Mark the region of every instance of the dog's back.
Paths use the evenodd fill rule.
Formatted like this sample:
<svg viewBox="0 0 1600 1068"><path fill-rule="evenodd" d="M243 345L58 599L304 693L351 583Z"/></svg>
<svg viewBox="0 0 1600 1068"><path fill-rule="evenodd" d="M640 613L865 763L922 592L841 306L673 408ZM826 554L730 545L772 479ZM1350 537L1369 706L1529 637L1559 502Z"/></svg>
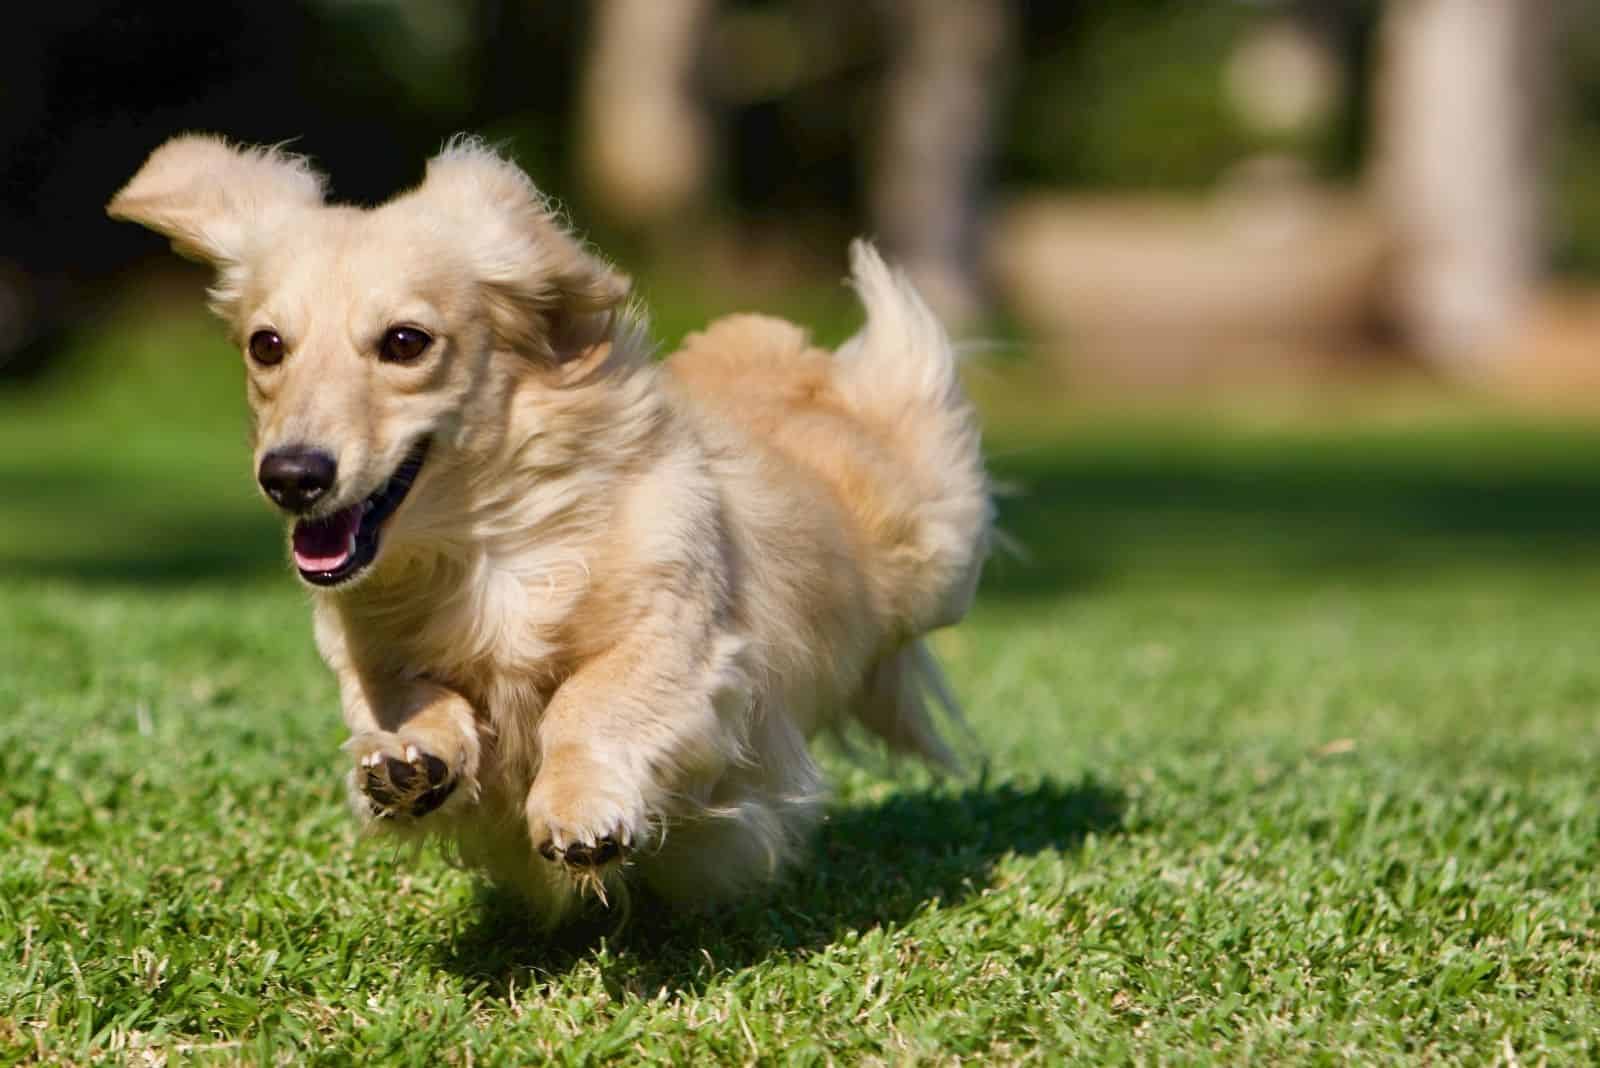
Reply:
<svg viewBox="0 0 1600 1068"><path fill-rule="evenodd" d="M949 703L935 664L919 640L925 632L960 620L969 606L987 547L991 512L974 415L959 386L952 348L941 326L905 279L887 268L870 246L860 243L853 248L853 280L868 313L865 328L833 354L813 346L803 329L782 320L756 315L733 315L688 338L667 368L700 407L741 432L789 482L805 482L841 520L851 557L864 563L859 576L873 643L835 699L892 746L948 765L951 756L934 730L925 706L928 696ZM762 512L759 505L737 519L778 538L831 517ZM732 498L733 508L762 498L754 494ZM829 561L818 558L813 571L829 570ZM818 583L838 581L838 575L818 575Z"/></svg>

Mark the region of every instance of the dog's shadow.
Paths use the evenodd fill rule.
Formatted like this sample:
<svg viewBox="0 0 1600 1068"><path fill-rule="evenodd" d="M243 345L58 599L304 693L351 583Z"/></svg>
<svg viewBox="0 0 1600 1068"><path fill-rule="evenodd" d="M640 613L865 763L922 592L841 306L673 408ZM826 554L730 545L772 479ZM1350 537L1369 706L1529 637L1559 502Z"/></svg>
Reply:
<svg viewBox="0 0 1600 1068"><path fill-rule="evenodd" d="M835 942L850 932L906 922L930 906L953 907L988 887L995 864L1006 857L1076 849L1088 834L1116 833L1122 825L1122 795L1090 779L1068 785L1047 780L1032 787L977 785L958 791L941 788L892 795L885 801L832 810L803 865L772 891L741 904L689 916L671 913L659 902L634 890L627 921L619 930L616 913L596 915L553 936L540 933L515 896L487 887L480 891L478 909L467 927L439 948L441 966L478 984L487 996L506 996L591 962L613 995L700 991L716 976L772 958L803 956Z"/></svg>

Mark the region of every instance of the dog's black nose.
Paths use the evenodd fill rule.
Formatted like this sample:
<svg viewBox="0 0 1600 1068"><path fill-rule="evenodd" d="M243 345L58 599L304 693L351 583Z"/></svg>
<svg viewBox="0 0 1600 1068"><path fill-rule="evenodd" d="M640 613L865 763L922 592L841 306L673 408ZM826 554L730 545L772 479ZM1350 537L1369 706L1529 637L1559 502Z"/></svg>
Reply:
<svg viewBox="0 0 1600 1068"><path fill-rule="evenodd" d="M271 450L262 460L258 473L258 481L269 497L284 509L301 513L331 488L336 478L337 468L335 459L323 451L303 446L288 446Z"/></svg>

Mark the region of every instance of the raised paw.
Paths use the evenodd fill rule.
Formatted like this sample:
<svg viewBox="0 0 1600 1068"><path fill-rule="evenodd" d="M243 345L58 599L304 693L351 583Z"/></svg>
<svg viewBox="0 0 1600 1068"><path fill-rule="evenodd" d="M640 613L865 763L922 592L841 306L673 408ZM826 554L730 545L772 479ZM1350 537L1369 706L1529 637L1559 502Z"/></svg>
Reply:
<svg viewBox="0 0 1600 1068"><path fill-rule="evenodd" d="M400 816L419 818L436 810L448 799L457 786L458 778L443 759L399 738L373 744L358 759L356 782L369 804L373 815L380 819L390 819Z"/></svg>
<svg viewBox="0 0 1600 1068"><path fill-rule="evenodd" d="M626 861L634 848L643 845L647 823L643 801L638 793L594 764L568 760L549 759L530 792L526 808L532 845L543 858L564 867L571 875L586 883L602 882L607 871Z"/></svg>

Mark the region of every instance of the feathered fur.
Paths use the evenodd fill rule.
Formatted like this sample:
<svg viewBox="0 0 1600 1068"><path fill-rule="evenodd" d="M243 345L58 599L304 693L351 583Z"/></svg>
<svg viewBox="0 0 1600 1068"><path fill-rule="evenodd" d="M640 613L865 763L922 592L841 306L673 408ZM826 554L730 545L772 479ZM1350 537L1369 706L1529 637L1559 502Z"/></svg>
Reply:
<svg viewBox="0 0 1600 1068"><path fill-rule="evenodd" d="M895 748L950 764L927 705L950 700L922 637L966 612L987 549L991 514L977 431L945 333L906 280L861 242L852 249L852 279L868 315L863 330L833 354L815 347L797 325L750 314L718 320L663 363L653 359L625 280L573 238L523 172L475 140L455 140L430 165L422 186L372 210L324 204L322 180L299 158L191 135L160 148L110 207L112 214L148 225L219 269L214 302L241 341L270 326L289 353L275 368L247 363L257 458L287 443L316 445L339 458L331 509L371 495L424 436L433 442L424 466L360 580L314 593L317 644L339 681L352 750L352 807L376 831L438 834L468 863L521 890L553 922L574 903L583 884L615 886L628 869L686 905L716 901L775 874L805 840L824 788L805 742L816 731L858 721ZM444 803L416 816L377 801L369 769L426 755L449 770ZM374 338L399 321L427 331L435 342L414 368L375 360ZM592 851L610 842L630 859L623 867Z"/></svg>

